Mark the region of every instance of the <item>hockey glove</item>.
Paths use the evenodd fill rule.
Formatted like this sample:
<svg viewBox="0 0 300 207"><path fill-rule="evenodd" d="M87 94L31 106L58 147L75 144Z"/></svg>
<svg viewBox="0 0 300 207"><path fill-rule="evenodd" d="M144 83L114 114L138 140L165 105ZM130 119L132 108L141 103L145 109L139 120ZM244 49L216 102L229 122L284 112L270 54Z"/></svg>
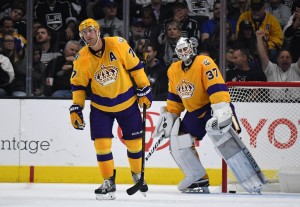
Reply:
<svg viewBox="0 0 300 207"><path fill-rule="evenodd" d="M137 94L139 107L142 108L144 103L145 105L146 103L146 107L149 108L150 108L150 107L152 103L152 94L151 90L149 86L145 86L145 87L141 89L137 89Z"/></svg>
<svg viewBox="0 0 300 207"><path fill-rule="evenodd" d="M82 112L83 108L80 105L74 104L69 108L70 114L70 116L71 122L74 128L79 130L83 130L85 126L85 123L83 119L83 115Z"/></svg>
<svg viewBox="0 0 300 207"><path fill-rule="evenodd" d="M168 112L166 109L166 106L164 106L160 108L160 116L158 122L154 131L152 135L152 137L156 138L157 137L163 136L167 138L169 138L171 135L171 131L173 127L175 121L178 117L176 114Z"/></svg>
<svg viewBox="0 0 300 207"><path fill-rule="evenodd" d="M206 126L206 130L209 132L211 132L217 135L220 135L225 133L230 129L232 122L232 117L233 113L229 103L222 102L220 103L211 105L213 112L213 117L207 121Z"/></svg>

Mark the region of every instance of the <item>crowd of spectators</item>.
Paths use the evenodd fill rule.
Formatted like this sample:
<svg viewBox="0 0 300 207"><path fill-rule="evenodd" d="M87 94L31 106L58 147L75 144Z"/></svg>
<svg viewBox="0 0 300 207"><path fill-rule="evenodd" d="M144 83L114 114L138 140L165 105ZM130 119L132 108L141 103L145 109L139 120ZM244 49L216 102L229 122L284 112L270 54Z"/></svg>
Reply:
<svg viewBox="0 0 300 207"><path fill-rule="evenodd" d="M26 90L27 56L25 49L27 42L33 42L32 92L30 96L71 98L70 78L73 67L72 61L75 55L84 44L81 40L78 33L78 26L81 21L87 18L94 18L101 27L101 37L114 36L124 37L123 6L124 2L120 0L34 0L32 37L26 37L26 0L1 0L0 5L0 97L22 97L27 96ZM299 47L300 43L300 0L227 0L226 49L226 81L300 81ZM167 70L171 63L178 60L174 51L177 40L181 37L188 37L198 45L198 52L212 57L218 65L219 61L220 45L220 14L222 1L218 0L130 0L130 24L128 42L143 62L156 100L165 100L167 95Z"/></svg>

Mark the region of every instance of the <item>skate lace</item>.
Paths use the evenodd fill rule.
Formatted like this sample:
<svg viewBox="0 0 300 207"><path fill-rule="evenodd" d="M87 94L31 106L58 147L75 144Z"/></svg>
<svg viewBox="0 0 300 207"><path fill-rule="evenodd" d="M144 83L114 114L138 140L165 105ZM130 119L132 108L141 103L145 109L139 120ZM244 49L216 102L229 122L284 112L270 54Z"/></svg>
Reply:
<svg viewBox="0 0 300 207"><path fill-rule="evenodd" d="M105 179L103 183L100 187L99 189L103 192L107 192L111 191L114 187L114 183L109 179Z"/></svg>
<svg viewBox="0 0 300 207"><path fill-rule="evenodd" d="M140 180L141 176L140 174L133 174L132 177L134 182L136 183Z"/></svg>

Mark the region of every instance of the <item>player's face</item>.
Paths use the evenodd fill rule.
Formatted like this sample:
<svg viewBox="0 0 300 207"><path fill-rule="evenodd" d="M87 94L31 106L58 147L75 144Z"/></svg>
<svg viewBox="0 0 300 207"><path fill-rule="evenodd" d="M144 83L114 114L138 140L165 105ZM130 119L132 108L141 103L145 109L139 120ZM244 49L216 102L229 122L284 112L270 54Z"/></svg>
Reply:
<svg viewBox="0 0 300 207"><path fill-rule="evenodd" d="M96 28L90 27L87 28L82 30L81 33L82 37L83 37L87 44L91 45L95 45L98 39L98 35L96 30L94 29Z"/></svg>

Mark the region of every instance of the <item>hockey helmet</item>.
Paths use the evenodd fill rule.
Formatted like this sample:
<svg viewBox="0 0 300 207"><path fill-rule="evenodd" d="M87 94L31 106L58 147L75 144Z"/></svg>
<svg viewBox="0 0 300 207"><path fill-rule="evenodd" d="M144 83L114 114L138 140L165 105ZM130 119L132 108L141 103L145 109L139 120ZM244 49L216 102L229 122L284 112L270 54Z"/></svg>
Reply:
<svg viewBox="0 0 300 207"><path fill-rule="evenodd" d="M184 60L182 61L187 61L191 59L196 55L197 55L197 48L196 43L195 43L189 39L184 37L180 37L180 38L177 42L176 46L175 51L179 59Z"/></svg>
<svg viewBox="0 0 300 207"><path fill-rule="evenodd" d="M83 30L89 27L91 27L96 30L99 30L100 28L99 24L94 19L90 18L86 19L80 23L79 28L79 32L81 36L82 30Z"/></svg>

